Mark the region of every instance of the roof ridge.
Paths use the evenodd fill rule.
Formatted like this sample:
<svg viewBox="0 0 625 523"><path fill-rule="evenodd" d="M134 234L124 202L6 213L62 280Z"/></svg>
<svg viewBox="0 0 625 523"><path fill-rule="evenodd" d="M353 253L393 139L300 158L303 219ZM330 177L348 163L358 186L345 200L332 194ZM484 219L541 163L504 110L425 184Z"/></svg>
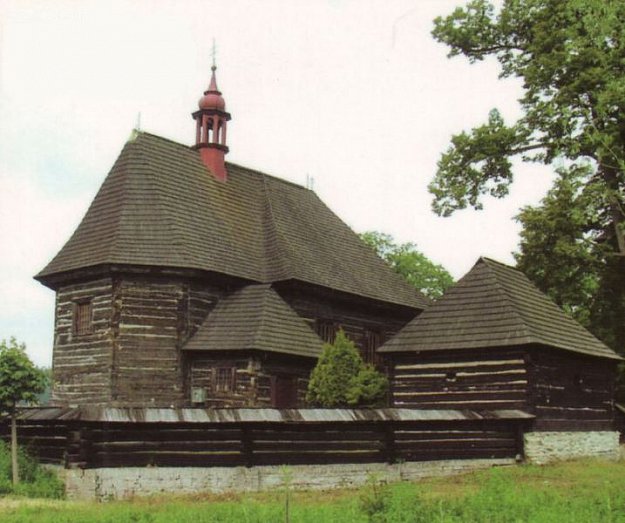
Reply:
<svg viewBox="0 0 625 523"><path fill-rule="evenodd" d="M127 163L125 162L121 168L122 178L122 182L124 189L120 198L120 206L119 211L116 216L116 220L114 230L114 235L110 242L109 253L112 253L113 257L117 255L117 249L121 235L121 226L122 220L126 212L126 204L128 191L126 189L129 183L129 176ZM137 145L134 139L128 139L125 144L121 154L108 173L112 172L115 167L115 163L123 157L124 150L127 150L128 158L127 162L132 161L132 154L137 155ZM100 192L101 188L100 186L98 193ZM85 215L90 211L88 209ZM93 202L95 201L95 196Z"/></svg>
<svg viewBox="0 0 625 523"><path fill-rule="evenodd" d="M180 229L176 216L172 213L172 209L170 205L168 205L168 199L163 197L163 193L159 190L153 193L158 200L158 204L160 208L167 217L167 225L173 233L173 240L177 243L171 244L172 248L175 248L178 255L182 258L188 260L192 260L193 256L190 251L188 243L184 235L184 231ZM149 170L153 172L155 170L147 160L146 165L150 166ZM143 147L142 143L137 143L137 147ZM167 141L172 141L165 138L157 137ZM142 150L143 154L147 153L143 148Z"/></svg>
<svg viewBox="0 0 625 523"><path fill-rule="evenodd" d="M134 141L143 135L165 141L178 146L183 147L189 150L193 150L192 147L185 144L172 139L168 138L149 132L143 130L139 130L135 129L134 131L136 134L133 140Z"/></svg>
<svg viewBox="0 0 625 523"><path fill-rule="evenodd" d="M270 295L273 292L275 295L275 291L272 291L270 284L266 284L267 288L262 290L262 297L261 304L259 312L259 324L254 331L252 339L252 345L256 346L257 342L262 339L261 333L265 325L265 319L268 302Z"/></svg>
<svg viewBox="0 0 625 523"><path fill-rule="evenodd" d="M293 274L293 268L290 256L290 244L279 229L277 225L269 188L267 182L265 173L260 173L263 185L263 190L265 197L265 205L269 215L269 223L278 247L282 252L282 256L280 256L280 263L283 274L287 277ZM264 247L266 249L269 238L265 235ZM264 268L268 270L268 266Z"/></svg>
<svg viewBox="0 0 625 523"><path fill-rule="evenodd" d="M304 191L315 192L297 183L277 176L266 173L263 171L245 166L232 162L226 162L227 167L229 165L248 172L249 174L260 175L260 176L270 178L277 181L294 187Z"/></svg>
<svg viewBox="0 0 625 523"><path fill-rule="evenodd" d="M518 272L520 271L494 260L484 257L480 257L477 263L482 262L489 269L489 273L494 280L496 287L505 295L507 304L513 314L520 322L523 327L524 335L530 338L535 338L534 333L528 326L526 319L517 309L514 305L515 301L514 297L510 294L504 285L502 285L492 267L489 266L489 262L493 262Z"/></svg>

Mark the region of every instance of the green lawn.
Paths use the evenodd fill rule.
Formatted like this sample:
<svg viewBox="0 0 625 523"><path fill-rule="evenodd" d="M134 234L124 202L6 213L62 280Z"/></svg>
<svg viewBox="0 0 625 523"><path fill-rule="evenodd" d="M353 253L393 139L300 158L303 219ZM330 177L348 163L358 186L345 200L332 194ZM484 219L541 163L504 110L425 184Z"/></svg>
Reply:
<svg viewBox="0 0 625 523"><path fill-rule="evenodd" d="M382 486L374 482L362 489L321 492L295 492L290 494L290 521L315 523L348 522L526 522L625 522L625 462L607 463L595 461L581 461L543 467L533 466L504 467L456 477ZM183 523L222 522L285 522L285 491L277 491L273 493L223 496L198 495L191 497L156 497L98 504L53 500L20 499L13 497L0 499L0 519L1 523L32 522L67 523L94 522L178 522Z"/></svg>

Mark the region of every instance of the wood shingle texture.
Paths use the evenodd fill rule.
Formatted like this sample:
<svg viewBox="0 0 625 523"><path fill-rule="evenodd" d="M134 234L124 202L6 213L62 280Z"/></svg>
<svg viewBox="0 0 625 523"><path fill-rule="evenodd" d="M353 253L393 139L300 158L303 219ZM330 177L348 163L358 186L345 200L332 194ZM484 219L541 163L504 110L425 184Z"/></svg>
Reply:
<svg viewBox="0 0 625 523"><path fill-rule="evenodd" d="M318 358L321 353L323 342L296 312L292 310L268 284L247 286L222 299L202 324L197 332L184 346L184 350L219 351L258 350Z"/></svg>
<svg viewBox="0 0 625 523"><path fill-rule="evenodd" d="M113 265L159 267L196 270L227 275L258 283L296 280L364 297L421 309L429 305L429 301L390 269L377 255L310 190L263 173L227 163L228 181L224 183L215 179L201 161L199 153L187 146L145 132L136 132L126 144L77 229L59 253L35 278L53 288L58 278L80 269L95 269Z"/></svg>
<svg viewBox="0 0 625 523"><path fill-rule="evenodd" d="M505 347L538 344L590 355L614 359L621 358L561 310L545 295L535 287L523 273L511 267L487 258L480 258L471 270L442 297L378 350L385 353L408 351L430 351Z"/></svg>

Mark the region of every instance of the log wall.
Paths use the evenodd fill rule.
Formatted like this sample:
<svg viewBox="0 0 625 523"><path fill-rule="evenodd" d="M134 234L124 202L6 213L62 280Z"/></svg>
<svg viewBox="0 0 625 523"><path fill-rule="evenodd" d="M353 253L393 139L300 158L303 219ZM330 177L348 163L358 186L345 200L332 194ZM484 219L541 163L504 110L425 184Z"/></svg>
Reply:
<svg viewBox="0 0 625 523"><path fill-rule="evenodd" d="M115 277L60 287L56 296L55 342L53 356L53 384L52 403L58 405L88 404L93 405L179 405L188 402L188 392L184 386L180 346L195 333L223 292L218 288L198 280L179 278L169 279L131 275L120 275ZM74 308L81 302L91 302L91 327L87 333L77 334L74 324Z"/></svg>
<svg viewBox="0 0 625 523"><path fill-rule="evenodd" d="M221 292L213 287L183 280L164 281L163 279L136 278L121 278L117 283L115 300L121 302L115 350L113 400L121 404L156 405L182 405L188 403L189 393L184 387L183 364L180 347L196 330L219 299Z"/></svg>
<svg viewBox="0 0 625 523"><path fill-rule="evenodd" d="M398 353L392 355L391 384L391 405L395 407L434 409L528 409L528 376L524 354L521 350L496 349L494 350L446 351L414 353Z"/></svg>
<svg viewBox="0 0 625 523"><path fill-rule="evenodd" d="M160 466L191 467L361 463L471 459L513 458L523 453L521 437L523 420L467 419L442 421L361 421L320 423L296 421L278 422L197 423L135 423L20 421L18 431L19 437L43 462L61 464L69 468L128 467ZM0 435L8 439L9 429L7 424L0 424Z"/></svg>
<svg viewBox="0 0 625 523"><path fill-rule="evenodd" d="M584 430L593 431L614 430L615 416L614 400L617 361L602 358L590 357L565 351L535 346L530 352L528 371L531 386L530 393L530 401L536 416L535 430L556 431Z"/></svg>
<svg viewBox="0 0 625 523"><path fill-rule="evenodd" d="M79 283L61 287L56 293L55 318L55 331L53 355L53 368L54 382L51 401L58 404L73 404L84 403L101 404L111 400L111 369L112 361L111 300L113 283L110 277L84 283ZM91 301L91 327L87 333L76 334L74 327L74 308L79 301Z"/></svg>
<svg viewBox="0 0 625 523"><path fill-rule="evenodd" d="M360 299L350 300L337 293L327 293L296 286L291 287L284 284L276 287L282 298L323 338L319 328L321 323L331 325L333 330L343 329L350 340L354 342L365 359L368 353L374 353L368 345L371 338L375 337L379 347L417 315L418 311L404 307L377 303ZM377 355L378 360L372 361L381 368L385 366L385 361L381 355Z"/></svg>
<svg viewBox="0 0 625 523"><path fill-rule="evenodd" d="M296 380L297 396L296 406L300 407L305 405L305 398L309 375L316 361L305 361L301 358L292 358L278 354L242 354L237 358L227 354L218 355L214 354L187 354L189 371L187 377L189 391L193 388L203 388L206 393L206 402L201 406L220 408L259 407L269 407L274 406L272 387L277 376L288 376ZM235 374L232 381L235 390L229 391L220 391L215 386L215 374L219 368L226 369L232 369Z"/></svg>

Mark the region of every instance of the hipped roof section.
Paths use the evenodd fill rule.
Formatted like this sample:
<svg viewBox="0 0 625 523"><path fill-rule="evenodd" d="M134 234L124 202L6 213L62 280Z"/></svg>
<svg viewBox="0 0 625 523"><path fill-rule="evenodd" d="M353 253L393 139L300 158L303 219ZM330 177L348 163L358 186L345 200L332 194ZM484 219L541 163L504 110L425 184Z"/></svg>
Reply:
<svg viewBox="0 0 625 523"><path fill-rule="evenodd" d="M323 342L294 310L267 284L247 286L220 300L215 308L209 315L189 342L184 346L185 350L217 351L250 350L258 350L318 358L321 353Z"/></svg>
<svg viewBox="0 0 625 523"><path fill-rule="evenodd" d="M621 358L560 309L544 294L535 287L525 275L516 269L487 258L480 258L471 270L436 302L379 349L380 352L423 351L484 348L539 344L590 355L616 359Z"/></svg>
<svg viewBox="0 0 625 523"><path fill-rule="evenodd" d="M77 229L59 253L36 277L46 284L51 276L86 268L109 264L167 267L211 271L262 283L293 279L356 295L419 309L429 306L429 300L409 285L381 259L311 191L295 184L233 164L227 164L228 180L225 184L215 179L202 163L198 152L184 145L140 131L126 144Z"/></svg>

